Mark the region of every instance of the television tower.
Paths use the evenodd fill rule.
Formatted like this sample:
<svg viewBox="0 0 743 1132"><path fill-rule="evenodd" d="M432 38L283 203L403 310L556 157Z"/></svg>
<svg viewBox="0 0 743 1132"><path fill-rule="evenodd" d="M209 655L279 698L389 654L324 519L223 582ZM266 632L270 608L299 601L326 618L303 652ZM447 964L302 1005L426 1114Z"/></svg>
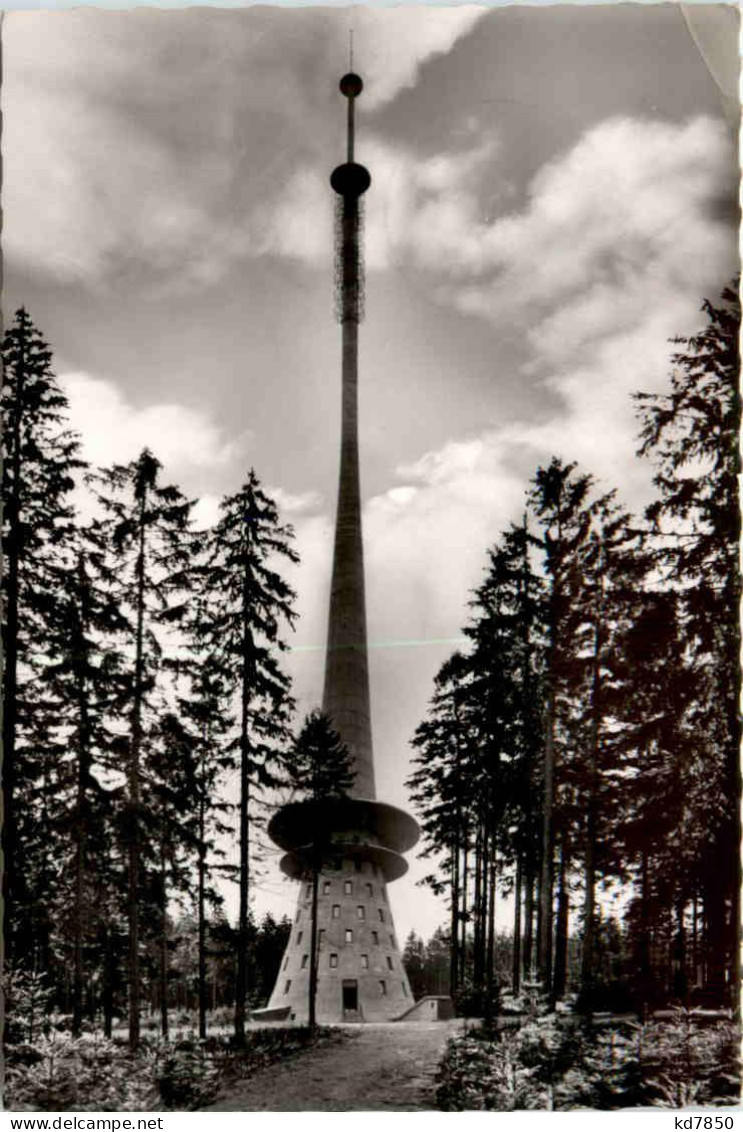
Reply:
<svg viewBox="0 0 743 1132"><path fill-rule="evenodd" d="M372 183L368 169L355 161L355 101L364 88L361 78L351 71L340 80L340 90L347 100L347 160L330 175L336 198L336 313L341 325L342 367L342 412L339 485L328 628L323 707L350 752L356 777L347 798L292 803L279 810L268 825L271 838L285 852L280 865L285 874L302 882L292 931L266 1015L306 1021L308 1014L310 967L311 893L308 865L320 829L324 845L318 889L316 987L317 1022L392 1020L414 1005L403 964L387 896L387 885L408 870L402 854L414 845L420 836L416 821L403 810L376 800L369 691L358 438L358 328L363 315L363 259L361 245L361 199Z"/></svg>

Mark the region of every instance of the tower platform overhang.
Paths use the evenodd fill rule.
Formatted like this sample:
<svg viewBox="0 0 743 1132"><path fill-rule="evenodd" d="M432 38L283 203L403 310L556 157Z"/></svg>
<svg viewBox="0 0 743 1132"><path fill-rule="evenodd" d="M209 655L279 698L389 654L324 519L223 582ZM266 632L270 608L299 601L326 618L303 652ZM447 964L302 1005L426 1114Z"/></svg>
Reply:
<svg viewBox="0 0 743 1132"><path fill-rule="evenodd" d="M284 855L280 861L280 869L290 879L302 881L311 879L313 859L319 863L337 858L366 861L377 868L387 883L397 880L408 871L408 863L402 855L378 845L358 840L334 839L323 847L324 851L318 855L315 845L300 846Z"/></svg>
<svg viewBox="0 0 743 1132"><path fill-rule="evenodd" d="M274 814L268 825L268 832L275 844L289 853L312 846L326 845L332 853L336 847L348 846L348 852L361 849L362 844L370 849L374 847L397 856L411 849L419 841L419 825L412 816L397 807L370 799L342 797L289 803Z"/></svg>

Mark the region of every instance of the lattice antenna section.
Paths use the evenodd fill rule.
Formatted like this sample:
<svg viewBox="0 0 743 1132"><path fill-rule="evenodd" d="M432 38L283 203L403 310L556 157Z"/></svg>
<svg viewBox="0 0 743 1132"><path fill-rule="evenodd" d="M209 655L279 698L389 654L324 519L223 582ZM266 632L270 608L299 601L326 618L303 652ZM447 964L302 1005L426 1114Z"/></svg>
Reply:
<svg viewBox="0 0 743 1132"><path fill-rule="evenodd" d="M365 296L363 250L364 202L360 197L338 196L335 202L335 315L339 322L351 321L358 322L363 321L365 310Z"/></svg>

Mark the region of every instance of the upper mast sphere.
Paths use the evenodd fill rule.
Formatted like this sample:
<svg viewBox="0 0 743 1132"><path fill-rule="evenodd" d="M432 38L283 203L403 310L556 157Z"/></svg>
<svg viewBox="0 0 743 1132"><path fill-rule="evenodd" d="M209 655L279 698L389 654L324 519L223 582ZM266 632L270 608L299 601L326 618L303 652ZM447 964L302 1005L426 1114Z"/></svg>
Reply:
<svg viewBox="0 0 743 1132"><path fill-rule="evenodd" d="M352 98L357 96L363 91L363 82L360 76L355 73L351 72L343 76L339 83L339 90L347 97Z"/></svg>

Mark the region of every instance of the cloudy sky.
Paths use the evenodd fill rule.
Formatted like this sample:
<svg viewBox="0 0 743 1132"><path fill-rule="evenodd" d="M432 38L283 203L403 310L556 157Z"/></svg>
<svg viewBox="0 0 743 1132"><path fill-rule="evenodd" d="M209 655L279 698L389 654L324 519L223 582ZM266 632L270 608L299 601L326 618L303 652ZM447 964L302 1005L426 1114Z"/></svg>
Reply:
<svg viewBox="0 0 743 1132"><path fill-rule="evenodd" d="M24 303L54 348L56 365L91 461L129 460L148 443L207 519L253 464L295 526L303 564L294 577L301 615L290 662L302 711L319 701L336 476L340 401L339 329L333 318L331 168L343 159L345 103L336 90L354 30L355 64L367 84L359 104L358 153L374 178L366 203L367 315L361 338L361 432L374 734L381 796L405 806L410 737L425 711L433 676L459 636L469 591L481 576L486 548L521 510L527 479L553 454L578 462L635 507L648 498L650 469L637 461L630 392L665 388L669 337L697 330L701 298L717 295L737 267L736 9L669 4L544 7L252 8L238 10L13 12L4 19L5 310ZM399 933L428 932L445 919L444 906L413 883L426 869L413 860L410 875L390 889ZM258 907L290 912L294 893L272 868L262 883Z"/></svg>

